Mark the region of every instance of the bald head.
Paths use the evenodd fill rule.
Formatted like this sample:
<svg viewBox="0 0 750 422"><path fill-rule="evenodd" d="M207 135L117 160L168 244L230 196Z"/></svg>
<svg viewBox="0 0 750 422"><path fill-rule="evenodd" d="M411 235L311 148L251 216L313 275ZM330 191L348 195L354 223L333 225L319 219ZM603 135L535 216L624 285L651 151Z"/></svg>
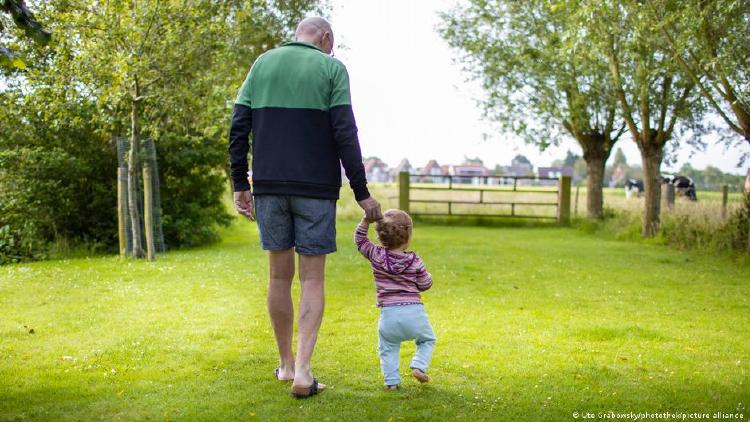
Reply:
<svg viewBox="0 0 750 422"><path fill-rule="evenodd" d="M328 21L321 17L308 17L301 21L296 29L295 36L296 40L310 43L319 46L326 54L331 54L333 47L333 31Z"/></svg>

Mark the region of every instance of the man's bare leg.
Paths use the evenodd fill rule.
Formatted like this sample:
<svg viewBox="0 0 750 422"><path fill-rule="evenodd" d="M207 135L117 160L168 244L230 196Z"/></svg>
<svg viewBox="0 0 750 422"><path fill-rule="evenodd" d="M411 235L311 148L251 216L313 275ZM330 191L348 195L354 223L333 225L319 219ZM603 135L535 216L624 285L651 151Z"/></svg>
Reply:
<svg viewBox="0 0 750 422"><path fill-rule="evenodd" d="M278 377L283 380L293 379L295 372L292 344L294 313L291 291L291 287L295 271L294 248L285 250L269 252L269 284L267 298L267 306L279 352L280 360Z"/></svg>
<svg viewBox="0 0 750 422"><path fill-rule="evenodd" d="M301 287L301 292L298 321L298 343L295 367L294 385L305 386L312 384L313 376L310 367L310 361L317 339L318 331L321 324L324 307L324 289L325 255L299 255L299 268ZM319 389L325 388L324 384L320 384Z"/></svg>

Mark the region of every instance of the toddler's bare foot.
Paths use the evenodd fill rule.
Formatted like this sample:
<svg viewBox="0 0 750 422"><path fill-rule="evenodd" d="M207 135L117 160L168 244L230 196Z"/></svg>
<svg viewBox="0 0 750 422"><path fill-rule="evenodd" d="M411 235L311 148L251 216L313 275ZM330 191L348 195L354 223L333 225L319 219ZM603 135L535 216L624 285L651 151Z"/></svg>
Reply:
<svg viewBox="0 0 750 422"><path fill-rule="evenodd" d="M412 368L412 375L421 383L425 383L430 381L430 377L422 371L421 370L416 368Z"/></svg>

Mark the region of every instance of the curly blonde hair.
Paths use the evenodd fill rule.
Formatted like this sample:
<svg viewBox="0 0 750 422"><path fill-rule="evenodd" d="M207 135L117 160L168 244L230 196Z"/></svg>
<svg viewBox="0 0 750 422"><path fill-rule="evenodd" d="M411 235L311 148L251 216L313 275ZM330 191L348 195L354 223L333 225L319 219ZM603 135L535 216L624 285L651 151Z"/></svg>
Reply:
<svg viewBox="0 0 750 422"><path fill-rule="evenodd" d="M413 223L409 214L401 210L395 209L389 209L383 213L383 219L376 223L376 232L381 244L388 249L392 249L397 248L407 243L411 237Z"/></svg>

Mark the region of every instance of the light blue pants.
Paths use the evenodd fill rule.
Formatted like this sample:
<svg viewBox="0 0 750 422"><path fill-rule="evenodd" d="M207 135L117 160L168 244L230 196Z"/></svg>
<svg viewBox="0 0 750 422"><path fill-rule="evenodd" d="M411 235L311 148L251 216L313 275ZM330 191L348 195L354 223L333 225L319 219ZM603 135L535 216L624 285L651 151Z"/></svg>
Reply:
<svg viewBox="0 0 750 422"><path fill-rule="evenodd" d="M416 340L416 351L409 368L416 368L426 373L430 362L436 339L422 304L390 306L381 308L380 318L378 327L379 339L378 351L380 356L381 366L386 385L393 385L400 384L399 363L399 355L401 342L409 340Z"/></svg>

